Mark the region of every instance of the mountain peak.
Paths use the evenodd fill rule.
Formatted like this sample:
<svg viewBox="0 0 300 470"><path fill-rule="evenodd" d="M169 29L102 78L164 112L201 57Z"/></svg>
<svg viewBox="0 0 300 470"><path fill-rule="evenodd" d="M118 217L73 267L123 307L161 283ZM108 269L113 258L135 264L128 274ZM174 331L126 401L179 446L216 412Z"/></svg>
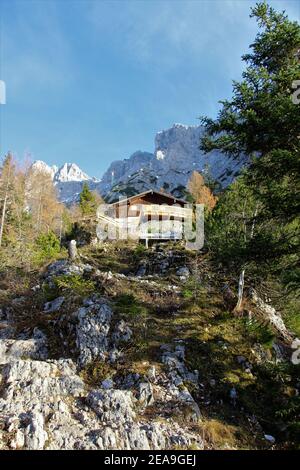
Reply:
<svg viewBox="0 0 300 470"><path fill-rule="evenodd" d="M65 182L74 181L86 181L91 179L90 177L79 168L77 164L73 163L64 163L58 170L55 175L55 181Z"/></svg>
<svg viewBox="0 0 300 470"><path fill-rule="evenodd" d="M57 171L57 166L53 165L52 167L45 163L44 161L40 160L35 160L31 166L31 170L35 172L39 172L46 173L50 175L52 179L54 178L55 174Z"/></svg>
<svg viewBox="0 0 300 470"><path fill-rule="evenodd" d="M89 180L93 180L88 175L81 170L77 164L73 163L64 163L61 167L55 166L57 165L50 166L41 160L35 160L31 166L32 171L36 171L45 172L49 174L55 182L69 182L73 181L80 182Z"/></svg>

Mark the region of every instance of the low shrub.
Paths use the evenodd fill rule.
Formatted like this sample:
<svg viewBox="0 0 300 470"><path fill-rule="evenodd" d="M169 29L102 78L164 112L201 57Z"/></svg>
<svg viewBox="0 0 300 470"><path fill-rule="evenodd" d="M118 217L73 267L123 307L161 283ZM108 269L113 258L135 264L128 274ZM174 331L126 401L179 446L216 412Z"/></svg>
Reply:
<svg viewBox="0 0 300 470"><path fill-rule="evenodd" d="M142 243L138 243L133 252L134 259L138 259L143 255L144 255L147 250L145 246Z"/></svg>
<svg viewBox="0 0 300 470"><path fill-rule="evenodd" d="M57 288L62 292L67 293L75 293L80 296L84 297L92 293L95 289L95 284L92 280L84 279L82 276L73 274L75 275L64 275L58 276L54 278L54 283Z"/></svg>
<svg viewBox="0 0 300 470"><path fill-rule="evenodd" d="M101 382L106 379L112 378L116 371L106 362L99 360L101 359L96 359L91 362L85 366L85 367L81 372L81 376L85 383L91 386L100 386Z"/></svg>
<svg viewBox="0 0 300 470"><path fill-rule="evenodd" d="M36 262L42 262L54 258L59 254L61 249L60 242L54 232L49 232L49 233L38 235L40 236L36 239L34 248L35 252L34 258Z"/></svg>
<svg viewBox="0 0 300 470"><path fill-rule="evenodd" d="M250 320L246 319L244 322L245 327L248 333L252 340L263 345L267 349L271 348L275 337L275 333L271 330L270 326L255 319Z"/></svg>

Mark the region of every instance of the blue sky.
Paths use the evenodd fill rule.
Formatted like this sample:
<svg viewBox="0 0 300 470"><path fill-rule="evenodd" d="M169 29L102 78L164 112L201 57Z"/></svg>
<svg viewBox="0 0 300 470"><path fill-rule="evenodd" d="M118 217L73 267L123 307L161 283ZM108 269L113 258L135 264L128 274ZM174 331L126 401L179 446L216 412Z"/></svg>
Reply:
<svg viewBox="0 0 300 470"><path fill-rule="evenodd" d="M249 18L250 7L257 2L245 0L136 0L105 1L99 0L0 0L1 37L0 54L0 79L5 80L7 91L7 104L0 106L0 148L1 156L10 149L21 159L27 154L31 154L31 158L44 160L49 164L61 164L65 162L75 162L90 175L100 177L111 161L127 157L137 150L153 151L155 132L169 127L175 122L193 125L198 124L198 116L205 114L215 116L218 109L218 100L231 96L231 79L239 79L243 68L240 58L255 36L257 29L255 21ZM299 20L300 9L298 0L275 0L268 2L278 9L285 9L291 18Z"/></svg>

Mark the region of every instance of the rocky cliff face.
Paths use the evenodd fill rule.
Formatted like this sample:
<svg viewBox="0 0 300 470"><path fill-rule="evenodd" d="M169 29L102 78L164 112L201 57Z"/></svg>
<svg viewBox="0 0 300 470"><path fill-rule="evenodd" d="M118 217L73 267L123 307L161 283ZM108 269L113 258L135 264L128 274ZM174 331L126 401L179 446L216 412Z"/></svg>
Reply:
<svg viewBox="0 0 300 470"><path fill-rule="evenodd" d="M187 126L180 124L174 124L172 128L157 133L155 140L155 148L154 153L136 152L129 159L113 162L97 186L100 192L110 200L115 200L122 194L130 195L152 188L159 189L163 188L177 196L182 196L182 192L194 170L208 175L223 187L230 184L239 171L241 164L226 157L219 152L215 151L205 155L199 148L200 140L203 133L203 126Z"/></svg>
<svg viewBox="0 0 300 470"><path fill-rule="evenodd" d="M75 164L64 164L60 169L55 166L50 167L43 162L38 161L33 164L33 168L46 171L51 175L57 188L60 200L64 202L69 203L76 200L82 188L83 182L87 181L91 188L96 190L110 202L116 200L121 196L130 196L149 189L164 189L178 197L182 196L187 183L193 171L196 170L214 179L222 188L230 184L241 168L242 163L233 160L216 151L211 152L206 155L198 149L203 130L202 126L187 126L180 124L174 124L171 128L157 133L155 140L155 148L153 153L138 151L126 159L113 162L105 173L100 181L88 176Z"/></svg>

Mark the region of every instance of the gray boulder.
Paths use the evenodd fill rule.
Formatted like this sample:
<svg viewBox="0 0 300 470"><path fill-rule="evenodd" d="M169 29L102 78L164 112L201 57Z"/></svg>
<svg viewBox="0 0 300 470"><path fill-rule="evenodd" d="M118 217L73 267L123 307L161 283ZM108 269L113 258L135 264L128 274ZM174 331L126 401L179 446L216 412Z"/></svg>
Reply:
<svg viewBox="0 0 300 470"><path fill-rule="evenodd" d="M108 355L110 322L113 314L111 309L105 302L100 302L87 307L83 307L78 310L78 324L76 327L76 341L79 352L79 363L82 367L94 359L97 358L104 360Z"/></svg>
<svg viewBox="0 0 300 470"><path fill-rule="evenodd" d="M87 400L92 409L95 411L100 420L105 422L108 424L113 423L119 426L124 423L133 422L136 416L134 409L134 398L132 392L125 390L111 390L94 390L88 395Z"/></svg>
<svg viewBox="0 0 300 470"><path fill-rule="evenodd" d="M127 342L131 339L132 335L133 334L131 329L128 325L124 320L121 320L117 325L114 332L112 336L113 341L117 344L121 342Z"/></svg>
<svg viewBox="0 0 300 470"><path fill-rule="evenodd" d="M0 339L0 364L5 364L9 362L17 360L21 358L41 359L45 359L48 357L47 340L46 336L42 331L37 328L35 328L33 333L33 337L29 339Z"/></svg>
<svg viewBox="0 0 300 470"><path fill-rule="evenodd" d="M176 274L178 277L182 277L182 276L186 278L188 278L190 276L190 272L188 268L189 267L183 266L179 268L178 268L176 272Z"/></svg>
<svg viewBox="0 0 300 470"><path fill-rule="evenodd" d="M143 408L149 406L154 403L154 398L152 385L148 382L140 382L138 386L138 389L137 398Z"/></svg>
<svg viewBox="0 0 300 470"><path fill-rule="evenodd" d="M44 305L44 312L46 313L50 313L58 311L61 307L65 300L65 297L62 296L57 298L52 301L48 302Z"/></svg>

